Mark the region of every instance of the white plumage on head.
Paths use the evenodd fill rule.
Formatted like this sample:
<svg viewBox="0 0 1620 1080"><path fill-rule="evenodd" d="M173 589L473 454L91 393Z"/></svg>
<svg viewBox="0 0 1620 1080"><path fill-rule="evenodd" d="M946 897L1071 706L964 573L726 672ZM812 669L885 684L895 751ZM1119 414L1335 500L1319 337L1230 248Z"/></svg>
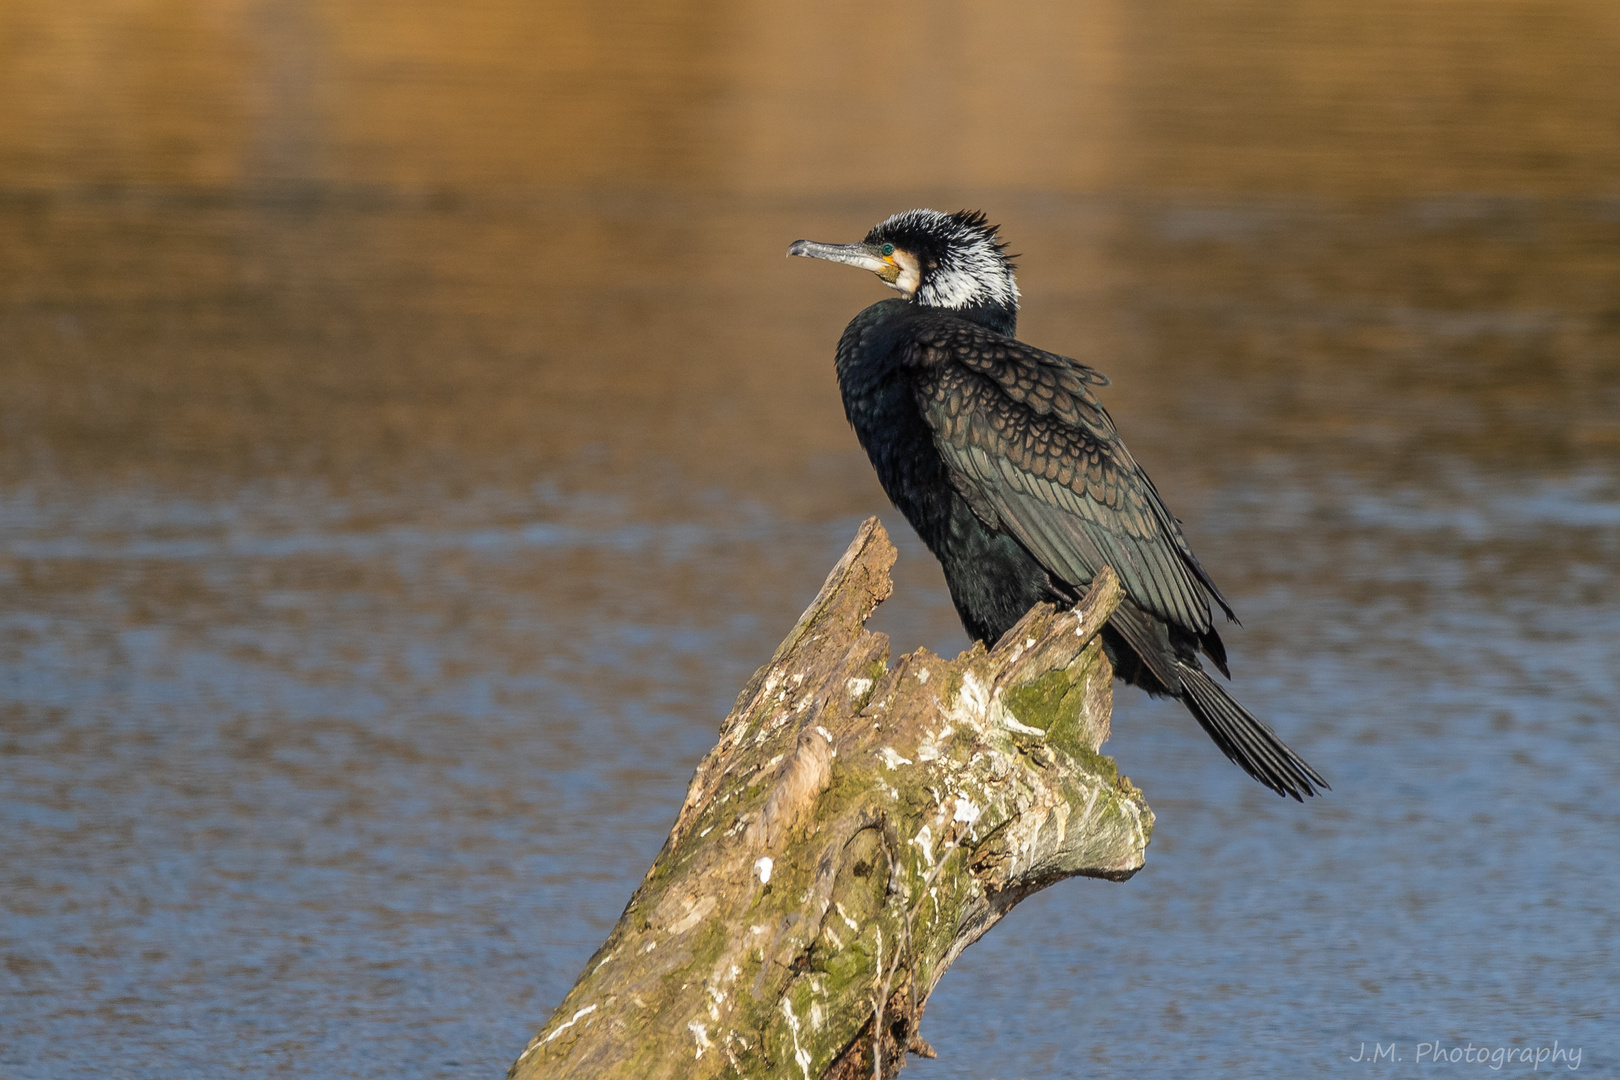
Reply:
<svg viewBox="0 0 1620 1080"><path fill-rule="evenodd" d="M920 262L921 280L914 297L921 305L955 310L984 305L1017 309L1020 298L1013 267L997 237L996 227L988 224L982 213L962 211L950 215L929 209L915 209L891 215L870 232L868 242L890 242L916 256Z"/></svg>

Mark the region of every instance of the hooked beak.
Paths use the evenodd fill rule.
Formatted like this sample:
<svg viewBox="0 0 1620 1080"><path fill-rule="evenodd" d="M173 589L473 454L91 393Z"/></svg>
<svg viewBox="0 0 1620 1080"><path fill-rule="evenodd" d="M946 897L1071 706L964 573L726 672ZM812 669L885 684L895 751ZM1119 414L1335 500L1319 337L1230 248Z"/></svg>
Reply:
<svg viewBox="0 0 1620 1080"><path fill-rule="evenodd" d="M847 264L871 271L891 285L900 277L901 269L892 256L886 257L878 254L874 247L861 243L840 245L820 243L801 239L791 244L786 253L790 257L796 256L820 259Z"/></svg>

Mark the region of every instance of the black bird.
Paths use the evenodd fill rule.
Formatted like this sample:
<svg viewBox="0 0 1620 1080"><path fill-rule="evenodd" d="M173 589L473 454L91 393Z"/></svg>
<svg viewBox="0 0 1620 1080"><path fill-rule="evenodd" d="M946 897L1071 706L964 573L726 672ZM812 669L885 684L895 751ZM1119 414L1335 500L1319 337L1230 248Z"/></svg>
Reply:
<svg viewBox="0 0 1620 1080"><path fill-rule="evenodd" d="M1203 671L1200 652L1229 678L1225 649L1211 618L1211 600L1234 622L1233 611L1197 560L1152 482L1128 451L1092 390L1109 379L1083 364L1015 340L1019 290L996 230L979 211L945 214L921 208L894 215L873 228L862 242L842 246L796 240L787 253L866 268L902 295L870 305L850 322L837 347L836 366L847 416L889 496L941 562L954 604L969 635L992 646L1037 602L1071 606L1103 565L1113 567L1127 596L1102 632L1106 651L1123 681L1181 701L1225 755L1267 788L1299 800L1329 786L1320 775Z"/></svg>

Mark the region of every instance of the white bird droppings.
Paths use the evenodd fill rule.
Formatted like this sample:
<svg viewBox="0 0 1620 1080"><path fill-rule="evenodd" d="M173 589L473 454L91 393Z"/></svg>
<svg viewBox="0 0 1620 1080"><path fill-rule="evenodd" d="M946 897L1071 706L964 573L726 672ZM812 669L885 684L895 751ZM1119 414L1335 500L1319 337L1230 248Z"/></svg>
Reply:
<svg viewBox="0 0 1620 1080"><path fill-rule="evenodd" d="M1004 709L999 711L997 718L1003 726L1010 731L1028 736L1032 736L1045 739L1047 735L1046 731L1042 729L1023 724Z"/></svg>
<svg viewBox="0 0 1620 1080"><path fill-rule="evenodd" d="M801 1047L799 1036L801 1028L801 1022L794 1012L789 998L782 998L781 1008L787 1020L793 1038L796 1062L799 1066L806 1080L810 1080L809 1066L812 1060L810 1053Z"/></svg>
<svg viewBox="0 0 1620 1080"><path fill-rule="evenodd" d="M701 1059L705 1050L710 1047L710 1042L707 1036L705 1025L695 1020L688 1023L688 1030L693 1034L696 1044L696 1058Z"/></svg>
<svg viewBox="0 0 1620 1080"><path fill-rule="evenodd" d="M553 1030L543 1042L548 1043L576 1023L582 1018L597 1010L598 1005L592 1004L577 1011L570 1020Z"/></svg>
<svg viewBox="0 0 1620 1080"><path fill-rule="evenodd" d="M914 763L910 760L901 755L891 747L884 747L881 752L885 765L892 771L900 765L910 765Z"/></svg>
<svg viewBox="0 0 1620 1080"><path fill-rule="evenodd" d="M933 863L932 846L933 840L930 827L925 823L911 842L922 848L925 859L931 867Z"/></svg>

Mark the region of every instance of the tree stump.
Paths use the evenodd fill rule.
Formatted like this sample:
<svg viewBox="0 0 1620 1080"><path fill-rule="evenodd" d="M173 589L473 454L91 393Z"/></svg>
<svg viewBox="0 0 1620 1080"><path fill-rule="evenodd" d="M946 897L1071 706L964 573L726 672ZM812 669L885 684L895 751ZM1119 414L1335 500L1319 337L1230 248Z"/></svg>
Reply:
<svg viewBox="0 0 1620 1080"><path fill-rule="evenodd" d="M791 633L743 690L696 773L664 846L603 946L509 1072L511 1078L781 1077L796 1080L894 1076L908 1051L933 1056L916 1032L929 994L956 957L1031 893L1075 874L1124 881L1142 866L1154 817L1136 788L1098 750L1109 734L1113 674L1096 635L1121 598L1117 579L1106 569L1074 612L1034 608L993 650L977 644L950 662L921 649L888 666L889 641L863 624L890 592L895 550L876 518L867 520Z"/></svg>

